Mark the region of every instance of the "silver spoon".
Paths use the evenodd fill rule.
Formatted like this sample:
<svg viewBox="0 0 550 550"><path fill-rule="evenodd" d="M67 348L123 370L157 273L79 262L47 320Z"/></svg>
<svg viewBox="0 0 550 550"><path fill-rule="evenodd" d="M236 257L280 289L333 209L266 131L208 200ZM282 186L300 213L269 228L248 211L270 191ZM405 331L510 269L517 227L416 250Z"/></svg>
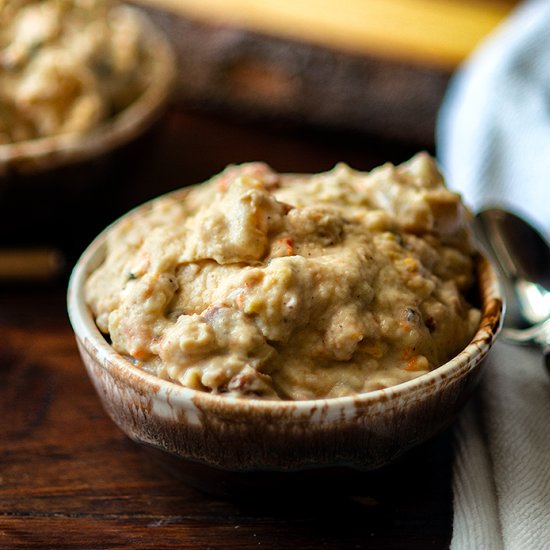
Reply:
<svg viewBox="0 0 550 550"><path fill-rule="evenodd" d="M513 343L522 344L538 344L543 350L546 365L550 370L550 247L541 234L530 224L515 214L499 208L489 208L478 213L475 218L474 228L477 236L500 272L507 307L502 334L505 339Z"/></svg>

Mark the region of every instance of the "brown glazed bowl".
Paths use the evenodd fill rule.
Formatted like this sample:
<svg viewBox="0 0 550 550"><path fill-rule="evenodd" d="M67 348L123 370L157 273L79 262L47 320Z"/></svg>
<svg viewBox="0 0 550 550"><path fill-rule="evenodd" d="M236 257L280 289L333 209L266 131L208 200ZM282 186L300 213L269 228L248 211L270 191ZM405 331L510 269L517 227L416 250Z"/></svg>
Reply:
<svg viewBox="0 0 550 550"><path fill-rule="evenodd" d="M144 40L151 59L151 81L139 97L119 113L103 122L90 132L79 134L71 133L0 145L0 177L6 177L12 174L31 174L44 172L63 166L75 164L99 157L135 139L150 127L165 106L170 96L176 73L175 57L168 41L162 33L142 12L130 7L123 8L136 13L143 31Z"/></svg>
<svg viewBox="0 0 550 550"><path fill-rule="evenodd" d="M500 328L503 310L502 294L494 270L481 255L478 264L479 296L482 318L479 328L470 344L450 361L431 372L396 386L348 397L301 401L271 401L230 398L196 391L156 377L141 370L115 351L99 331L85 302L84 285L89 275L104 259L108 229L96 238L77 263L69 283L68 298L69 315L84 364L107 412L113 420L130 438L191 462L198 472L204 465L234 472L287 472L317 468L351 467L361 470L372 470L390 462L410 448L427 440L450 425L472 392L481 373L483 360L491 347Z"/></svg>

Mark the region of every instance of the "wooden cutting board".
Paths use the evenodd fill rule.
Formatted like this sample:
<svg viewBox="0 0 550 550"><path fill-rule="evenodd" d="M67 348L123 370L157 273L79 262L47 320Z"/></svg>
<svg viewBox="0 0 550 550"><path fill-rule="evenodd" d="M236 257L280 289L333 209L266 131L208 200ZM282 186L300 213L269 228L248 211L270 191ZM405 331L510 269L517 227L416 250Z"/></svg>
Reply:
<svg viewBox="0 0 550 550"><path fill-rule="evenodd" d="M490 31L494 29L516 4L517 0L237 0L140 0L144 3L167 9L186 16L199 18L212 22L222 22L286 38L305 41L358 54L377 55L450 69L461 62Z"/></svg>
<svg viewBox="0 0 550 550"><path fill-rule="evenodd" d="M451 74L489 32L496 27L518 2L514 0L137 0L138 4L144 5L171 36L179 56L180 74L178 89L180 98L195 105L235 112L243 116L276 119L363 132L384 138L417 143L419 147L432 148L434 141L434 130L437 111Z"/></svg>

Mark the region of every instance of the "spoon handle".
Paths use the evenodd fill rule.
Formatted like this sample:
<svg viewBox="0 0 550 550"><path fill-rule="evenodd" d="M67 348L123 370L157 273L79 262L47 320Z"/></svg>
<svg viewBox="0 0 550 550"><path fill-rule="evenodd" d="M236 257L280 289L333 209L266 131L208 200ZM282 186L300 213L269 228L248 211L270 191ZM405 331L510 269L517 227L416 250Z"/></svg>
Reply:
<svg viewBox="0 0 550 550"><path fill-rule="evenodd" d="M503 328L502 335L504 340L514 344L527 345L537 344L542 351L545 365L550 373L550 318L545 321L525 329L515 329Z"/></svg>
<svg viewBox="0 0 550 550"><path fill-rule="evenodd" d="M506 327L502 329L502 335L505 340L511 343L523 345L532 345L533 343L537 344L543 348L550 345L550 319L546 319L546 320L527 328L521 329L515 329Z"/></svg>
<svg viewBox="0 0 550 550"><path fill-rule="evenodd" d="M543 358L546 368L550 373L550 322L548 319L543 325L543 331L539 335L537 342L540 346L543 354Z"/></svg>
<svg viewBox="0 0 550 550"><path fill-rule="evenodd" d="M543 356L544 361L547 369L550 373L550 343L547 343L542 346Z"/></svg>

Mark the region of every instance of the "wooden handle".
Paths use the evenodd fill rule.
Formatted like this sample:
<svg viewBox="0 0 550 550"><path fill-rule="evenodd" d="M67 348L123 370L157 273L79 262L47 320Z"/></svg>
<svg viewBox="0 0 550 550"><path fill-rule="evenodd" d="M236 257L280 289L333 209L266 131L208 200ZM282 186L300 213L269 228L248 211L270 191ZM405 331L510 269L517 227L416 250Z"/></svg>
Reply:
<svg viewBox="0 0 550 550"><path fill-rule="evenodd" d="M9 249L0 250L0 281L13 281L44 280L52 279L60 274L64 265L64 260L61 252L55 249L43 248L35 248L33 249Z"/></svg>

